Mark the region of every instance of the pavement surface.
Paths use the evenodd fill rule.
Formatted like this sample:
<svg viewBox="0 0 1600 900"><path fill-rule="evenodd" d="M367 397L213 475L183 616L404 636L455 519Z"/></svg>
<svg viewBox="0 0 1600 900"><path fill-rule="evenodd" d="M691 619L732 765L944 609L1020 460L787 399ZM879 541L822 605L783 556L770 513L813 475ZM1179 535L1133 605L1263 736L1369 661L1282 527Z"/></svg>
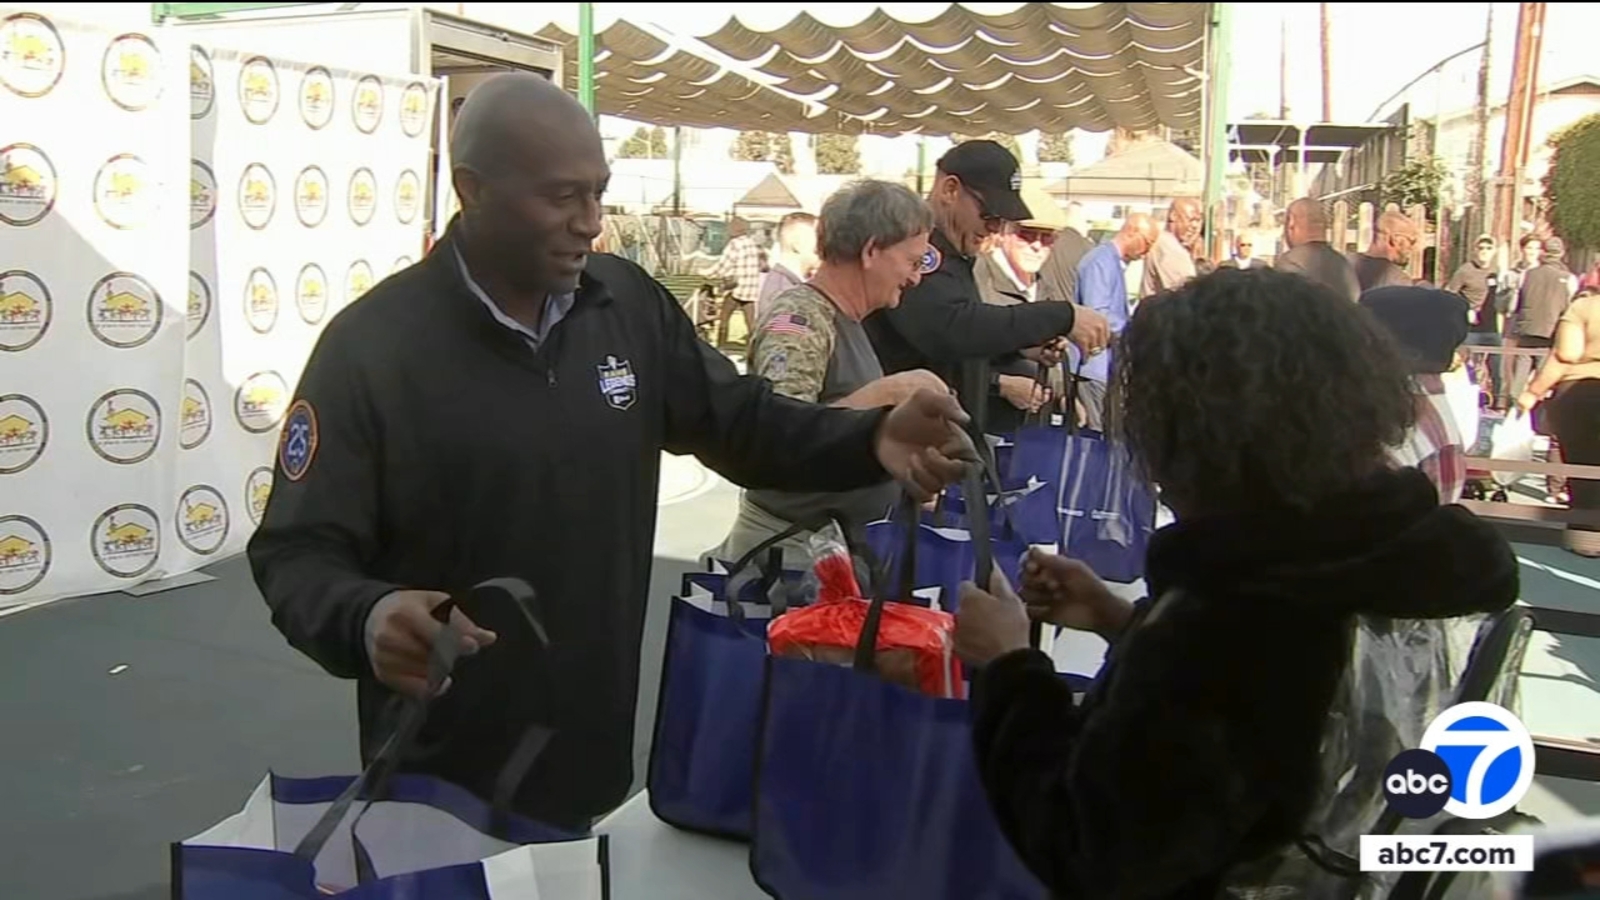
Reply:
<svg viewBox="0 0 1600 900"><path fill-rule="evenodd" d="M166 900L168 844L204 830L236 811L268 769L299 777L357 771L353 686L327 676L286 645L272 626L241 557L207 569L216 580L141 597L113 594L57 602L0 619L0 772L0 900ZM642 778L653 716L667 601L682 572L727 532L738 492L691 461L667 457L664 465L650 611L644 643L636 768ZM1534 732L1578 738L1600 737L1600 641L1537 635L1522 679L1524 716ZM1595 609L1600 596L1600 563L1547 548L1521 546L1525 596L1543 605ZM1540 779L1521 806L1552 823L1600 813L1600 785Z"/></svg>

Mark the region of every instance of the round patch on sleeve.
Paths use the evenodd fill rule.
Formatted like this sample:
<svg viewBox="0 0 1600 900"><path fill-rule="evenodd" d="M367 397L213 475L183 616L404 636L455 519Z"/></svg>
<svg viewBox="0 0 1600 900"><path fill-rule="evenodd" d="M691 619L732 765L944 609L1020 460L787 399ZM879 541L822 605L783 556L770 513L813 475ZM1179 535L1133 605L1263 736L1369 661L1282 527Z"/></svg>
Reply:
<svg viewBox="0 0 1600 900"><path fill-rule="evenodd" d="M923 275L931 274L939 269L942 264L942 256L937 248L930 245L922 256L919 273Z"/></svg>
<svg viewBox="0 0 1600 900"><path fill-rule="evenodd" d="M299 481L307 474L315 458L319 440L317 416L310 402L300 398L291 407L287 413L281 434L278 457L280 466L285 476L291 481Z"/></svg>

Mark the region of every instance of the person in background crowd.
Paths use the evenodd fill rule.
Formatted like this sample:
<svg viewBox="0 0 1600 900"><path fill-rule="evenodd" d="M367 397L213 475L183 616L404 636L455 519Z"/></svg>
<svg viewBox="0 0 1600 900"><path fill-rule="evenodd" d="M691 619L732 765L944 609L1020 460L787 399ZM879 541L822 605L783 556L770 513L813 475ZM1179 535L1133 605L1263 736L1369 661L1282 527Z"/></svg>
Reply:
<svg viewBox="0 0 1600 900"><path fill-rule="evenodd" d="M534 725L553 732L512 801L513 811L553 826L580 832L623 800L633 777L635 712L662 452L689 453L744 487L844 491L902 478L921 497L960 475L951 431L968 420L947 393L921 392L892 410L828 408L777 396L763 378L746 376L703 341L672 295L633 262L588 252L601 227L603 194L611 174L593 117L557 84L531 72L495 75L473 89L451 135L453 182L462 210L427 259L386 279L327 323L304 369L279 442L272 496L248 547L249 562L274 624L294 646L335 676L356 681L362 760L368 763L393 735L396 694L419 699L426 691L439 604L489 578L518 577L536 588L546 645L502 603L467 603L450 613L463 659L399 762L399 771L433 775L489 800L502 769Z"/></svg>
<svg viewBox="0 0 1600 900"><path fill-rule="evenodd" d="M1266 265L1253 256L1253 239L1250 235L1241 235L1237 237L1235 244L1235 253L1232 258L1223 262L1220 267L1243 270L1247 270L1253 267L1262 267Z"/></svg>
<svg viewBox="0 0 1600 900"><path fill-rule="evenodd" d="M1166 227L1144 258L1141 298L1149 297L1181 285L1196 276L1195 251L1199 240L1201 225L1201 206L1198 200L1191 198L1179 198L1172 201L1167 213Z"/></svg>
<svg viewBox="0 0 1600 900"><path fill-rule="evenodd" d="M1023 861L1057 898L1208 898L1226 896L1348 896L1350 880L1306 864L1295 844L1304 837L1327 841L1342 854L1359 852L1339 836L1369 833L1384 809L1382 767L1407 744L1402 736L1439 712L1429 694L1392 678L1397 669L1452 686L1451 637L1463 616L1506 610L1518 597L1518 563L1497 529L1459 506L1441 505L1429 480L1416 470L1390 468L1385 451L1405 434L1415 410L1406 368L1383 327L1342 295L1298 277L1264 270L1214 273L1138 308L1118 346L1115 420L1140 466L1177 518L1153 536L1147 554L1148 599L1129 604L1079 561L1034 552L1025 560L1019 601L999 575L988 591L963 585L956 625L956 652L977 666L970 707L977 770L998 822ZM1029 618L1100 634L1110 645L1105 664L1080 704L1047 655L1029 647ZM1355 626L1369 619L1387 631L1391 619L1413 620L1404 647L1354 640ZM1380 685L1372 706L1349 703L1348 678ZM1355 748L1350 754L1329 754L1330 743Z"/></svg>
<svg viewBox="0 0 1600 900"><path fill-rule="evenodd" d="M1500 276L1495 259L1496 244L1492 236L1484 234L1475 241L1473 256L1453 274L1443 289L1461 296L1469 306L1469 328L1466 342L1468 346L1500 347L1503 343L1501 335L1503 309L1501 305ZM1501 396L1501 369L1499 357L1477 354L1472 362L1480 377L1481 388L1491 402Z"/></svg>
<svg viewBox="0 0 1600 900"><path fill-rule="evenodd" d="M1522 274L1515 303L1516 329L1516 345L1521 348L1550 348L1561 316L1576 291L1576 279L1564 263L1565 245L1560 237L1551 237L1542 242L1542 262ZM1513 390L1519 394L1532 367L1531 358L1521 356L1517 361Z"/></svg>
<svg viewBox="0 0 1600 900"><path fill-rule="evenodd" d="M1413 466L1423 471L1434 484L1442 503L1453 503L1460 499L1466 475L1467 441L1452 409L1442 374L1454 368L1458 349L1467 338L1469 303L1456 293L1421 286L1403 287L1387 286L1364 292L1359 300L1396 339L1404 353L1411 372L1417 407L1415 421L1404 439L1390 448L1390 459L1398 466Z"/></svg>
<svg viewBox="0 0 1600 900"><path fill-rule="evenodd" d="M1087 236L1088 227L1081 203L1074 201L1068 203L1065 209L1065 226L1057 232L1056 239L1044 266L1039 272L1040 300L1074 302L1077 296L1076 288L1078 264L1094 245Z"/></svg>
<svg viewBox="0 0 1600 900"><path fill-rule="evenodd" d="M1078 305L1102 314L1109 323L1112 335L1119 335L1128 321L1129 313L1126 271L1128 263L1145 257L1163 234L1149 215L1136 213L1129 216L1119 232L1095 248L1079 264ZM1106 391L1111 372L1111 353L1104 353L1083 358L1075 354L1072 373L1081 379L1077 386L1087 428L1103 432Z"/></svg>
<svg viewBox="0 0 1600 900"><path fill-rule="evenodd" d="M1034 217L1020 196L1021 176L1018 159L994 141L977 140L960 143L938 160L929 199L936 225L921 269L921 282L907 291L898 307L877 311L864 324L886 373L928 368L957 389L963 406L979 424L985 421L990 382L986 361L1006 353L1025 352L1048 365L1059 361L1066 338L1094 352L1104 347L1109 337L1105 318L1093 311L1080 311L1071 303L1038 303L997 306L981 302L972 267L984 241L1003 230L1007 222L1020 222Z"/></svg>
<svg viewBox="0 0 1600 900"><path fill-rule="evenodd" d="M1554 337L1553 350L1516 403L1520 409L1531 412L1543 402L1543 411L1562 449L1562 460L1577 465L1600 465L1600 291L1592 290L1581 293L1562 313ZM1563 543L1568 550L1590 558L1600 556L1600 526L1585 524L1567 525ZM1571 508L1600 514L1600 479L1572 478L1567 480Z"/></svg>
<svg viewBox="0 0 1600 900"><path fill-rule="evenodd" d="M750 307L759 299L763 277L767 268L766 254L755 235L750 233L748 223L742 219L735 218L729 223L730 238L717 262L706 276L727 286L719 311L715 346L721 348L727 345L730 322L735 313L739 314L745 326L748 341L752 323Z"/></svg>
<svg viewBox="0 0 1600 900"><path fill-rule="evenodd" d="M1372 245L1363 253L1357 254L1353 262L1357 280L1361 291L1384 286L1411 286L1415 280L1406 272L1419 241L1419 230L1415 222L1401 212L1387 211L1380 215Z"/></svg>
<svg viewBox="0 0 1600 900"><path fill-rule="evenodd" d="M1058 234L1066 230L1065 216L1046 192L1025 187L1022 196L1034 215L1031 219L1009 225L993 239L991 249L977 258L973 270L982 301L1000 306L1042 301L1039 274L1053 254ZM1062 393L1063 381L1059 365L1051 369L1049 382L1041 386L1038 379L1039 363L1020 354L1006 354L990 362L994 380L984 426L989 434L1009 434L1021 426L1028 413L1037 413Z"/></svg>
<svg viewBox="0 0 1600 900"><path fill-rule="evenodd" d="M1600 290L1600 262L1596 262L1579 280L1579 291L1594 290Z"/></svg>
<svg viewBox="0 0 1600 900"><path fill-rule="evenodd" d="M1289 249L1275 258L1273 268L1280 271L1296 274L1323 285L1352 301L1357 300L1361 289L1350 261L1328 243L1329 221L1326 206L1319 201L1308 197L1294 200L1285 212L1284 241Z"/></svg>
<svg viewBox="0 0 1600 900"><path fill-rule="evenodd" d="M1523 279L1527 273L1540 264L1543 252L1543 239L1529 233L1518 241L1518 258L1500 280L1500 307L1503 311L1502 320L1502 342L1507 349L1520 347L1517 337L1518 302ZM1496 409L1506 409L1515 398L1514 383L1526 379L1531 362L1520 357L1506 356L1501 358L1500 373L1500 389L1494 405Z"/></svg>
<svg viewBox="0 0 1600 900"><path fill-rule="evenodd" d="M761 305L771 298L805 282L817 269L819 262L817 243L817 217L809 213L797 212L786 215L779 223L776 232L775 253L768 270L762 281L757 310L758 319Z"/></svg>

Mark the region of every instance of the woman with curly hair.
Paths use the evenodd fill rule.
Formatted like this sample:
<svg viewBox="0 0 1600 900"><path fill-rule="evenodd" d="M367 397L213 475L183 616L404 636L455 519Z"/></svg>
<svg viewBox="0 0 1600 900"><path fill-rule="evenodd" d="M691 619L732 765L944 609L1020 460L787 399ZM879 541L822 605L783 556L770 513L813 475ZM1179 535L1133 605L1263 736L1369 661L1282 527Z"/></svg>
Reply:
<svg viewBox="0 0 1600 900"><path fill-rule="evenodd" d="M1369 312L1300 276L1268 270L1221 270L1141 306L1121 338L1113 381L1112 422L1177 520L1154 535L1147 556L1148 599L1131 604L1115 596L1080 562L1036 553L1026 561L1020 601L998 575L987 593L968 584L960 600L956 649L981 667L972 692L976 761L997 819L1024 861L1057 895L1076 898L1206 897L1272 885L1274 896L1355 896L1361 880L1333 872L1382 812L1382 769L1399 749L1417 746L1426 723L1450 700L1461 662L1447 633L1510 605L1517 596L1517 569L1509 547L1492 528L1458 506L1440 505L1430 479L1415 469L1391 469L1386 450L1403 438L1415 415L1408 368L1391 337ZM1045 654L1029 648L1029 619L1100 633L1110 645L1106 664L1080 705Z"/></svg>

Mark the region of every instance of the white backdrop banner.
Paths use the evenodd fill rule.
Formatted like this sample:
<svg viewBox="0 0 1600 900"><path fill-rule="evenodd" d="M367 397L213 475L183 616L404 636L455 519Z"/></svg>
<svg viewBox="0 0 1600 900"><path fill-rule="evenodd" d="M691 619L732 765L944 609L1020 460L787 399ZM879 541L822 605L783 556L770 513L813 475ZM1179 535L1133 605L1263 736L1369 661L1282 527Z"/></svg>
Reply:
<svg viewBox="0 0 1600 900"><path fill-rule="evenodd" d="M193 133L189 212L191 263L183 412L174 513L181 520L170 566L181 571L241 549L258 521L271 487L272 463L292 391L317 336L330 317L387 275L420 259L424 240L423 201L436 85L423 79L389 77L237 51L192 47L189 91Z"/></svg>
<svg viewBox="0 0 1600 900"><path fill-rule="evenodd" d="M193 47L170 32L120 33L76 25L35 11L0 8L0 607L119 588L187 571L242 549L270 492L272 461L292 390L315 339L329 317L387 275L421 257L424 232L423 197L437 84L427 79L352 72L229 50Z"/></svg>
<svg viewBox="0 0 1600 900"><path fill-rule="evenodd" d="M173 542L171 514L183 365L184 244L172 238L186 229L184 204L170 200L184 180L188 144L186 86L173 49L156 34L107 32L27 11L0 7L0 607L46 596L76 594L127 586L158 572L162 551Z"/></svg>

